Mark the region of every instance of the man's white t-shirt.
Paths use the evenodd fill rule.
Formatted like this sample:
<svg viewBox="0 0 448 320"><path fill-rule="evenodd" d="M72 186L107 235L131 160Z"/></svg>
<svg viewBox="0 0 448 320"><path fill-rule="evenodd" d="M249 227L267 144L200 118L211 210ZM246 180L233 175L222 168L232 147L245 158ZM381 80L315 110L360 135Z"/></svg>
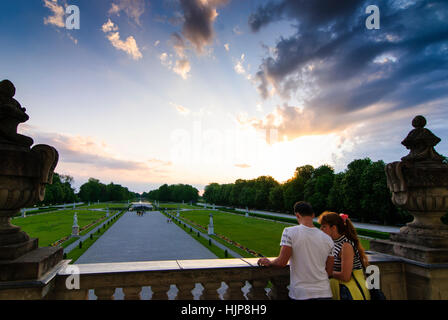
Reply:
<svg viewBox="0 0 448 320"><path fill-rule="evenodd" d="M288 246L292 248L292 254L290 260L290 285L289 294L290 298L298 300L317 298L331 298L332 294L328 277L326 270L326 262L328 257L332 256L334 244L333 240L329 236L319 229L315 227L312 228L302 225L285 228L283 232L280 245L283 246Z"/></svg>

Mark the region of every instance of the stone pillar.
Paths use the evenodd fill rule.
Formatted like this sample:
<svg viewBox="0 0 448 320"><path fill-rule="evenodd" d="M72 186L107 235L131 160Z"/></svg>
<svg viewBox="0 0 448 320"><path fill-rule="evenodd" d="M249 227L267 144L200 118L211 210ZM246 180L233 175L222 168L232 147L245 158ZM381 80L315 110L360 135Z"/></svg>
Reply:
<svg viewBox="0 0 448 320"><path fill-rule="evenodd" d="M429 130L425 128L426 120L423 116L416 116L412 122L414 128L401 143L411 152L400 161L387 164L386 171L388 187L392 194L392 203L406 210L413 215L414 220L401 228L399 233L392 233L389 240L372 240L370 246L371 250L403 258L405 266L407 295L409 299L448 299L448 226L443 224L440 218L448 212L448 165L444 157L437 153L434 148L441 140Z"/></svg>
<svg viewBox="0 0 448 320"><path fill-rule="evenodd" d="M54 170L58 161L58 152L52 147L45 145L36 145L31 148L34 142L31 138L17 133L17 126L21 123L26 122L29 118L19 102L13 98L15 94L15 87L10 81L6 80L0 82L0 285L0 296L9 290L14 293L6 295L7 299L43 298L49 285L39 281L43 276L55 267L60 264L63 256L63 248L57 247L38 248L38 239L31 238L18 227L11 224L11 217L15 216L23 208L29 207L44 199L46 185L52 183ZM9 287L8 283L14 281L14 288Z"/></svg>

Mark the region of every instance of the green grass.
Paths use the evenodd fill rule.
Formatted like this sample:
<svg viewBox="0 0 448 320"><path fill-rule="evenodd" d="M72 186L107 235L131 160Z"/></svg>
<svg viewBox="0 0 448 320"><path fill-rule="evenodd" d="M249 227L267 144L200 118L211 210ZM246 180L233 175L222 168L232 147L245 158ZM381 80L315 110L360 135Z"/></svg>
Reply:
<svg viewBox="0 0 448 320"><path fill-rule="evenodd" d="M280 248L279 244L282 233L285 227L289 227L290 225L267 220L256 219L227 213L219 211L205 210L199 210L195 211L186 211L180 212L180 215L205 227L209 224L209 214L213 212L214 227L215 233L222 235L240 244L265 256L277 256L279 252Z"/></svg>
<svg viewBox="0 0 448 320"><path fill-rule="evenodd" d="M248 248L260 253L265 256L278 256L280 248L279 246L281 235L285 227L290 227L290 224L266 220L251 218L219 211L203 210L189 211L180 212L180 216L206 227L209 222L209 214L213 212L214 227L215 232L235 241ZM360 238L361 243L365 250L369 250L370 246L370 242L368 239ZM238 248L231 248L243 256L248 257L252 257L248 253ZM212 237L224 244L227 245L222 239Z"/></svg>
<svg viewBox="0 0 448 320"><path fill-rule="evenodd" d="M95 211L91 211L80 209L75 210L61 210L47 213L40 215L34 215L23 218L17 218L12 220L12 224L20 227L32 238L39 238L39 246L44 247L48 246L57 241L71 234L74 214L76 211L78 219L78 224L81 228L92 223L105 216L105 212Z"/></svg>
<svg viewBox="0 0 448 320"><path fill-rule="evenodd" d="M365 250L370 250L370 241L367 239L363 238L359 238L360 241L362 246Z"/></svg>

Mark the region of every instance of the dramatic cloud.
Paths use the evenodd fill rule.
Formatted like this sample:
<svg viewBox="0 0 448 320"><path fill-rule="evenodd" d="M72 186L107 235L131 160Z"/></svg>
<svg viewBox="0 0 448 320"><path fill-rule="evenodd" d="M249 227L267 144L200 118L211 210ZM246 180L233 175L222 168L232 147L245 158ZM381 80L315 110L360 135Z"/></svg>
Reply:
<svg viewBox="0 0 448 320"><path fill-rule="evenodd" d="M249 126L257 129L264 130L276 129L278 132L278 140L290 140L305 135L317 135L326 134L340 130L343 130L347 124L354 120L353 117L348 117L342 120L338 119L330 114L317 114L311 110L304 110L300 108L284 104L283 106L278 106L271 112L266 115L261 119L254 117L248 117L247 114L238 114L237 119L238 123L243 126ZM355 119L359 120L360 116Z"/></svg>
<svg viewBox="0 0 448 320"><path fill-rule="evenodd" d="M65 18L64 20L65 13L65 9L63 5L58 4L58 0L44 0L44 6L52 11L53 15L48 17L44 17L44 24L46 25L50 24L56 26L56 27L65 28Z"/></svg>
<svg viewBox="0 0 448 320"><path fill-rule="evenodd" d="M140 17L142 16L145 11L145 0L119 0L113 2L109 11L109 15L117 15L119 16L121 11L124 11L128 17L134 21L137 25L141 25Z"/></svg>
<svg viewBox="0 0 448 320"><path fill-rule="evenodd" d="M116 49L126 52L132 59L137 60L141 59L143 56L133 36L129 36L125 41L121 40L120 35L118 31L118 27L109 19L102 27L103 32L106 34L106 37Z"/></svg>
<svg viewBox="0 0 448 320"><path fill-rule="evenodd" d="M182 24L182 33L174 32L171 36L171 42L176 55L179 59L174 62L168 59L164 56L160 56L162 64L168 67L174 72L180 75L183 79L187 79L191 68L191 64L186 51L193 48L199 54L204 54L206 46L213 42L214 34L213 25L218 15L216 9L218 6L227 4L228 0L179 0L180 10L174 12L175 17L173 25ZM169 20L165 17L159 17L159 22L165 22ZM228 44L226 48L228 51Z"/></svg>
<svg viewBox="0 0 448 320"><path fill-rule="evenodd" d="M218 15L217 10L216 10L218 6L227 4L229 0L180 0L181 7L183 12L184 21L182 33L194 46L198 53L202 53L204 47L212 42L214 35L213 24Z"/></svg>
<svg viewBox="0 0 448 320"><path fill-rule="evenodd" d="M288 38L281 37L271 54L264 58L256 75L260 95L265 99L276 95L288 102L291 98L298 107L279 107L263 119L251 120L255 127L269 124L280 115L282 119L279 129L295 137L310 133L338 130L381 113L384 117L390 112L432 103L448 96L448 26L446 22L448 15L448 3L442 0L380 1L380 30L368 30L365 25L366 15L365 8L372 2L353 0L342 1L324 0L283 0L269 2L256 10L249 18L249 27L256 33L271 23L282 20L293 20L297 32Z"/></svg>

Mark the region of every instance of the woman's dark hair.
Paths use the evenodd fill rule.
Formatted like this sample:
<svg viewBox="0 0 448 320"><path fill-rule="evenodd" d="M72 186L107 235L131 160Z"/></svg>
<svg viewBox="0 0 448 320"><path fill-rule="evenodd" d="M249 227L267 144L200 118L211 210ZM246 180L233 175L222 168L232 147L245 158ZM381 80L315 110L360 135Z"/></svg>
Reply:
<svg viewBox="0 0 448 320"><path fill-rule="evenodd" d="M369 265L368 259L365 253L365 251L360 242L355 229L351 221L348 217L344 220L338 213L333 212L325 211L318 218L318 223L322 225L326 224L330 226L336 226L339 234L344 235L353 242L359 254L362 265L363 264L364 268Z"/></svg>
<svg viewBox="0 0 448 320"><path fill-rule="evenodd" d="M297 201L294 205L294 213L298 213L302 216L312 216L314 213L312 206L309 203L302 201L298 202Z"/></svg>

